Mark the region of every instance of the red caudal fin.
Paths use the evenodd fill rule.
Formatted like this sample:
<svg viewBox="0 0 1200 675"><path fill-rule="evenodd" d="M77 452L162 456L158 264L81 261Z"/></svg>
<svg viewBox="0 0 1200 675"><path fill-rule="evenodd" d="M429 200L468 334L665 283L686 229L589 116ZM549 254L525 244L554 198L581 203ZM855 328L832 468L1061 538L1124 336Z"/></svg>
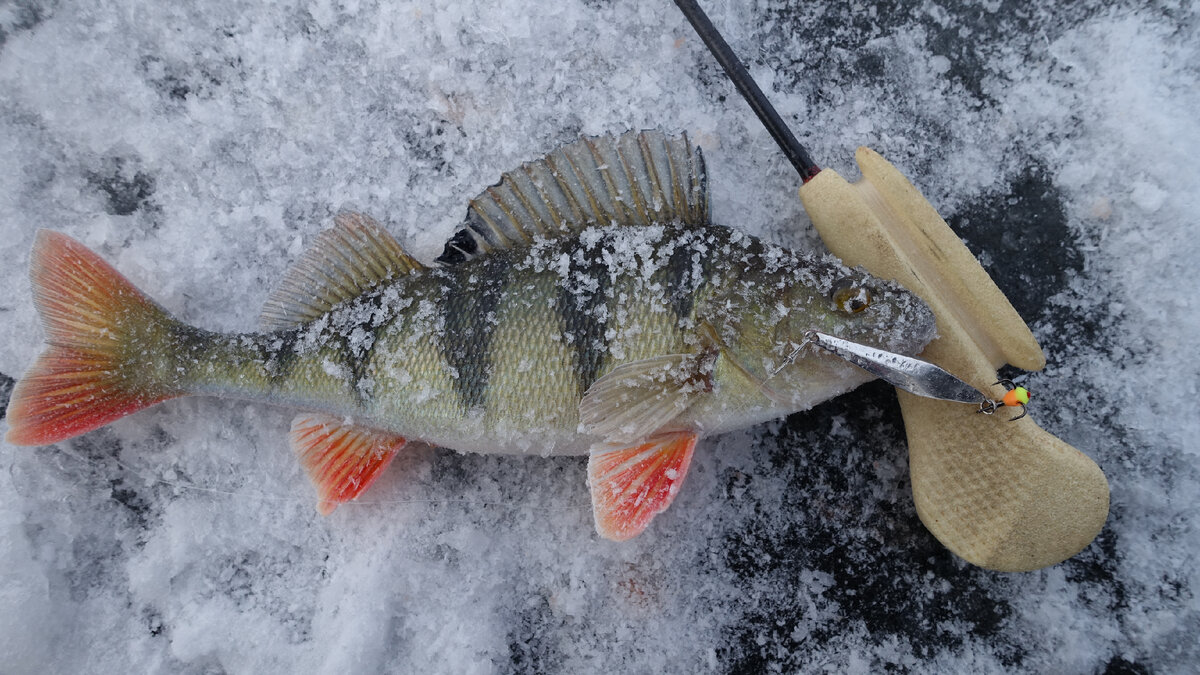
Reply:
<svg viewBox="0 0 1200 675"><path fill-rule="evenodd" d="M317 490L318 496L317 511L328 516L339 504L355 499L370 486L407 442L404 438L383 432L354 426L340 418L316 413L298 415L293 421L288 440Z"/></svg>
<svg viewBox="0 0 1200 675"><path fill-rule="evenodd" d="M593 449L588 462L588 477L597 532L604 538L617 541L627 540L641 533L655 516L670 505L686 475L697 439L696 432L682 431L661 433L627 447L603 447Z"/></svg>
<svg viewBox="0 0 1200 675"><path fill-rule="evenodd" d="M7 411L8 430L6 441L15 445L46 445L78 435L181 393L152 375L160 370L163 350L170 347L168 334L176 322L93 252L64 234L43 230L38 232L32 252L30 271L35 305L39 311L49 346L15 386Z"/></svg>

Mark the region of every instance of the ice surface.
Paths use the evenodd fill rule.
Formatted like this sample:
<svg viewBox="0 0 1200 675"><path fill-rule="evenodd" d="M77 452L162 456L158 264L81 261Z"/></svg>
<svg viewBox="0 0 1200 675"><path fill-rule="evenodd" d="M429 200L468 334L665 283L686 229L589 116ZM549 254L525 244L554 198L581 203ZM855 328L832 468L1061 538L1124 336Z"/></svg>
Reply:
<svg viewBox="0 0 1200 675"><path fill-rule="evenodd" d="M604 663L619 672L773 671L1182 672L1198 662L1200 448L1196 217L1198 202L1200 15L1189 2L1087 2L1045 9L1014 2L712 2L704 4L818 160L853 178L852 149L867 143L902 168L966 239L1033 327L1049 356L1048 369L1027 379L1039 423L1096 458L1112 481L1113 514L1098 540L1075 559L1041 572L1008 576L973 569L949 555L921 526L911 506L900 416L888 387L872 385L784 422L702 441L678 499L638 540L618 545L594 535L582 459L487 457L421 449L400 456L362 501L320 519L306 480L285 446L289 412L216 400L175 400L58 447L0 447L0 640L5 672L586 672ZM286 267L343 207L376 216L421 260L432 260L465 214L465 200L514 167L580 135L656 126L687 131L706 151L715 220L794 247L819 247L797 203L794 175L669 2L314 2L272 3L10 2L0 10L0 280L0 393L42 349L25 273L35 229L56 228L92 246L179 317L214 330L247 330Z"/></svg>

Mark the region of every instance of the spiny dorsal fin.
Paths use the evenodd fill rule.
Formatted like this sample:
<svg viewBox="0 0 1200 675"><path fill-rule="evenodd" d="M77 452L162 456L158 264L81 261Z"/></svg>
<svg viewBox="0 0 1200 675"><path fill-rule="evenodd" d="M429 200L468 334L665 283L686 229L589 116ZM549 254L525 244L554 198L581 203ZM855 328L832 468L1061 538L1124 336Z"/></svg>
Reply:
<svg viewBox="0 0 1200 675"><path fill-rule="evenodd" d="M451 237L438 261L448 264L474 259L494 250L528 245L535 237L554 237L577 232L590 225L643 225L672 222L707 224L709 217L705 170L702 153L691 145L685 133L670 137L657 130L584 138L503 175L500 181L472 200L463 226Z"/></svg>
<svg viewBox="0 0 1200 675"><path fill-rule="evenodd" d="M266 302L260 316L260 328L267 332L294 328L320 317L341 302L354 298L381 282L423 267L406 253L397 241L369 216L347 211L336 216L334 227L320 234L306 253L290 267L280 284Z"/></svg>

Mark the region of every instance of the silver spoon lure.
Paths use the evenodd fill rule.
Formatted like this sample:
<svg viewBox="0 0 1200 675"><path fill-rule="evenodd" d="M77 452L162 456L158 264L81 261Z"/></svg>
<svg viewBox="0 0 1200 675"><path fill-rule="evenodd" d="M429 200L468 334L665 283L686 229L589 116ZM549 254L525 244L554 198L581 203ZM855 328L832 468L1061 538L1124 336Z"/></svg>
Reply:
<svg viewBox="0 0 1200 675"><path fill-rule="evenodd" d="M1026 405L1029 393L1008 380L998 381L1007 389L1020 395L996 400L933 363L846 340L810 329L804 335L804 342L789 355L788 361L794 359L806 344L811 344L869 372L895 386L916 396L975 405L979 413L994 414L996 410L1007 405L1018 405L1022 412L1010 421L1020 419L1027 414Z"/></svg>

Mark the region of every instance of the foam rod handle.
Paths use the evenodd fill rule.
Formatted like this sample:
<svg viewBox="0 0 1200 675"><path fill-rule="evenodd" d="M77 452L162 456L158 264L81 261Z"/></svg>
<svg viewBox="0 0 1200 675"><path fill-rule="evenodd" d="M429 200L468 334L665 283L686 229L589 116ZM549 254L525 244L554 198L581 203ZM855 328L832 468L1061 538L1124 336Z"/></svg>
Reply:
<svg viewBox="0 0 1200 675"><path fill-rule="evenodd" d="M1109 499L1108 481L1096 463L1078 450L1038 426L1029 416L1013 423L1004 409L992 416L978 414L971 406L916 397L898 390L908 440L914 503L924 525L950 550L974 565L1001 571L1027 571L1053 565L1079 552L1093 540L1107 518ZM939 336L921 355L998 399L1005 391L994 384L998 368L1007 363L1029 370L1041 370L1046 360L1030 330L975 258L918 190L893 166L872 150L860 148L855 156L864 178L853 185L827 168L800 188L800 197L815 227L830 250L849 265L860 265L876 276L895 280L925 299L937 318Z"/></svg>

